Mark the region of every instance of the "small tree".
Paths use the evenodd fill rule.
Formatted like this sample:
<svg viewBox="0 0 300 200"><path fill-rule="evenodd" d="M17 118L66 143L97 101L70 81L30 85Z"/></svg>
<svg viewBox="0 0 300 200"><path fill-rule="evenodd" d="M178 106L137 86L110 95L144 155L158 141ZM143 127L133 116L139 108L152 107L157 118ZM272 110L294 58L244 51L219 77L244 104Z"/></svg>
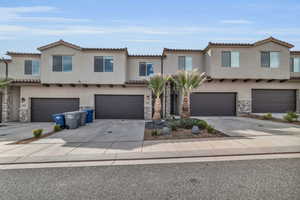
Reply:
<svg viewBox="0 0 300 200"><path fill-rule="evenodd" d="M199 73L199 71L195 70L191 71L179 71L176 75L172 77L172 80L175 84L176 88L180 91L183 96L183 102L181 108L181 118L189 118L190 116L190 94L193 89L197 88L206 80L206 76L205 73Z"/></svg>
<svg viewBox="0 0 300 200"><path fill-rule="evenodd" d="M161 109L161 102L160 97L161 95L164 91L166 83L168 80L168 78L163 76L159 74L158 74L156 75L155 75L150 78L148 86L152 91L155 96L155 100L154 111L153 120L160 120L161 118L161 113L160 115Z"/></svg>

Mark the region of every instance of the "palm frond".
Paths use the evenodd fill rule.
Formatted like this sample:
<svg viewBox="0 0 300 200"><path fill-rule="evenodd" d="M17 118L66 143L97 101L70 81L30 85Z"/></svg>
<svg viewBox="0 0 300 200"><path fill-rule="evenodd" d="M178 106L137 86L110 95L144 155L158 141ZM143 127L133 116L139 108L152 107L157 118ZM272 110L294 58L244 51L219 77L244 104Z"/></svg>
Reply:
<svg viewBox="0 0 300 200"><path fill-rule="evenodd" d="M163 93L163 92L165 88L166 83L168 80L168 78L163 76L159 74L152 76L149 81L148 86L153 92L157 98L158 97Z"/></svg>

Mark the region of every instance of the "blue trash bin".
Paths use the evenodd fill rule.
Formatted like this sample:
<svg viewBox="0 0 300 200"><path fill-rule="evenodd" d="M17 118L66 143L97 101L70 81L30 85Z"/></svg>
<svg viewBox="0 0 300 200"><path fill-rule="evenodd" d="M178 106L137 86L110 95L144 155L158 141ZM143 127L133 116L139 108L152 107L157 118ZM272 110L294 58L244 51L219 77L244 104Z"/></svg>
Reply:
<svg viewBox="0 0 300 200"><path fill-rule="evenodd" d="M85 109L87 110L83 110L87 112L86 119L86 123L92 123L93 121L93 116L94 110L92 109Z"/></svg>
<svg viewBox="0 0 300 200"><path fill-rule="evenodd" d="M65 128L65 118L64 114L56 114L52 115L53 119L56 124L56 125L60 125L61 128Z"/></svg>

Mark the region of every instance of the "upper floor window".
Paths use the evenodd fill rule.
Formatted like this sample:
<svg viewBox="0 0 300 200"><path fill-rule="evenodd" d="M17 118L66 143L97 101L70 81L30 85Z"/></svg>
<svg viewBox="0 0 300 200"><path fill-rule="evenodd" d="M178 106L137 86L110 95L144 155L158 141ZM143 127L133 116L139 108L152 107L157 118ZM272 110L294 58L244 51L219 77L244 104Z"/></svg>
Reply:
<svg viewBox="0 0 300 200"><path fill-rule="evenodd" d="M139 65L139 76L150 76L150 75L154 74L153 65L152 63L140 62Z"/></svg>
<svg viewBox="0 0 300 200"><path fill-rule="evenodd" d="M264 51L262 52L261 53L261 67L274 68L278 68L280 63L280 53L278 52L274 52Z"/></svg>
<svg viewBox="0 0 300 200"><path fill-rule="evenodd" d="M178 65L179 70L190 71L192 70L192 57L190 56L180 56L178 57L178 61L179 67Z"/></svg>
<svg viewBox="0 0 300 200"><path fill-rule="evenodd" d="M39 61L33 60L25 60L25 67L24 74L27 75L35 75L35 76L40 74L40 68Z"/></svg>
<svg viewBox="0 0 300 200"><path fill-rule="evenodd" d="M62 56L57 55L53 56L53 71L56 72L68 72L72 71L72 56Z"/></svg>
<svg viewBox="0 0 300 200"><path fill-rule="evenodd" d="M294 57L296 58L291 58L291 71L294 72L300 72L300 57Z"/></svg>
<svg viewBox="0 0 300 200"><path fill-rule="evenodd" d="M233 67L231 68L239 67L240 63L239 58L240 60L239 52L235 51L222 51L222 56L221 60L222 64L222 67Z"/></svg>
<svg viewBox="0 0 300 200"><path fill-rule="evenodd" d="M113 57L111 56L95 56L94 59L94 72L113 72Z"/></svg>

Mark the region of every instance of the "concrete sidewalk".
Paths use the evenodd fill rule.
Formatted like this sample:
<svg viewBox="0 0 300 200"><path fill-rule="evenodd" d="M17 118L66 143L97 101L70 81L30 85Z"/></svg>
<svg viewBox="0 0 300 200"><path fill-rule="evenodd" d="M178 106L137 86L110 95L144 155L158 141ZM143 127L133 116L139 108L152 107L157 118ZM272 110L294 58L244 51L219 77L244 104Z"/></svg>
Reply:
<svg viewBox="0 0 300 200"><path fill-rule="evenodd" d="M300 137L292 135L279 135L277 136L243 137L200 139L170 140L152 141L121 141L117 142L71 143L65 143L59 140L55 141L50 141L53 143L34 143L23 145L9 145L4 142L0 142L0 164L27 163L58 162L85 161L140 159L176 158L191 157L199 157L237 155L270 154L279 153L293 153L300 152Z"/></svg>

